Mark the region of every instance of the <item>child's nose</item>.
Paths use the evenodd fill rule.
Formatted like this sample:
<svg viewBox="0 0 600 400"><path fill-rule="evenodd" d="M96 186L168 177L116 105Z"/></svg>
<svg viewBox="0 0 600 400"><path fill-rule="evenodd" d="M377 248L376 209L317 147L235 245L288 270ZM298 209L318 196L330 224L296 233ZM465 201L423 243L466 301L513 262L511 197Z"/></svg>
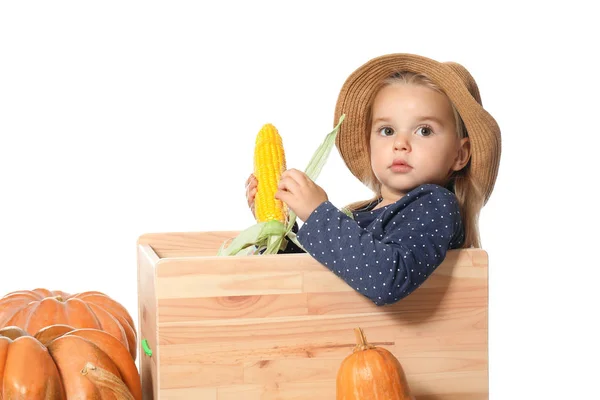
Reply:
<svg viewBox="0 0 600 400"><path fill-rule="evenodd" d="M404 135L400 133L397 133L394 142L394 150L401 151L410 151L411 149L410 145L409 140L406 135Z"/></svg>

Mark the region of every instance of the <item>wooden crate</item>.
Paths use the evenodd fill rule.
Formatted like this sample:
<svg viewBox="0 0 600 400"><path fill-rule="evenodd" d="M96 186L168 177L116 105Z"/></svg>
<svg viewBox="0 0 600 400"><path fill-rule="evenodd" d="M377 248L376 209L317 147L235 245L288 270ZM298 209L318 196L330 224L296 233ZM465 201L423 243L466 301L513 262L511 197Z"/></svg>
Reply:
<svg viewBox="0 0 600 400"><path fill-rule="evenodd" d="M354 327L362 326L369 341L393 352L405 368L410 386L418 400L471 400L488 398L488 327L487 252L477 249L454 250L449 252L445 261L426 282L410 296L391 306L378 307L356 292L307 254L295 254L230 257L215 257L218 246L238 232L202 232L146 234L140 237L138 243L139 301L139 340L146 339L154 353L149 358L140 347L140 369L145 399L200 399L207 400L334 399L336 374L341 361L350 354L355 344Z"/></svg>

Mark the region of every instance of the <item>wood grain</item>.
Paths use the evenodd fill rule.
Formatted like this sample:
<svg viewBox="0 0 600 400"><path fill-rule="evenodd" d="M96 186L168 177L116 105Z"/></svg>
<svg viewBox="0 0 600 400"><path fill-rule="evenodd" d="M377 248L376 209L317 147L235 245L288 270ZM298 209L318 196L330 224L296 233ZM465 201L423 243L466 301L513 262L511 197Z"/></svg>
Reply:
<svg viewBox="0 0 600 400"><path fill-rule="evenodd" d="M138 242L140 337L148 339L154 351L151 361L142 351L142 378L145 399L331 399L335 398L335 379L340 362L352 352L355 343L353 328L362 327L370 343L389 349L401 361L417 400L488 399L487 253L479 248L449 251L445 261L419 289L405 299L393 305L379 307L358 293L307 254L272 255L222 258L214 256L218 247L238 232L196 232L142 235Z"/></svg>

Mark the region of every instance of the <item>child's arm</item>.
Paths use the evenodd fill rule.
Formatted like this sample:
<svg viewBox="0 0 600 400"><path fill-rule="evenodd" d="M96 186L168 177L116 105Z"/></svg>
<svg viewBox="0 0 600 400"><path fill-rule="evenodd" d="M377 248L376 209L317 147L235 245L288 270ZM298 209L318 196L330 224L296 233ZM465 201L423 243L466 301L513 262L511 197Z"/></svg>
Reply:
<svg viewBox="0 0 600 400"><path fill-rule="evenodd" d="M367 227L362 227L355 221L335 207L328 201L323 202L309 217L298 232L298 238L308 253L343 279L352 287L378 305L393 303L407 296L424 282L427 278L443 260L448 249L459 246L462 241L462 226L457 202L453 193L437 185L422 185L417 192L413 192L384 210L374 222Z"/></svg>

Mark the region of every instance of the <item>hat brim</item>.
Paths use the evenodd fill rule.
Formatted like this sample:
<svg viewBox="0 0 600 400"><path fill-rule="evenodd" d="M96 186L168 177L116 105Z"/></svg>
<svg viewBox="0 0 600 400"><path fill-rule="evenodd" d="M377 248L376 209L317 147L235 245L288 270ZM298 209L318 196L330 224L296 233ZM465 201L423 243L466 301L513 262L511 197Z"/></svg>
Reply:
<svg viewBox="0 0 600 400"><path fill-rule="evenodd" d="M341 156L349 169L363 183L371 178L370 158L367 150L369 145L367 132L371 129L368 125L370 107L384 80L397 72L403 71L424 74L442 89L456 108L466 127L471 145L470 174L484 194L484 204L489 199L495 183L499 166L501 148L500 129L494 118L479 104L479 93L473 79L477 100L470 92L464 80L473 78L465 69L457 69L455 63L443 63L418 55L398 53L381 56L368 61L349 76L341 89L336 106L334 120L336 124L342 114L346 114L346 118L337 135L336 144Z"/></svg>

